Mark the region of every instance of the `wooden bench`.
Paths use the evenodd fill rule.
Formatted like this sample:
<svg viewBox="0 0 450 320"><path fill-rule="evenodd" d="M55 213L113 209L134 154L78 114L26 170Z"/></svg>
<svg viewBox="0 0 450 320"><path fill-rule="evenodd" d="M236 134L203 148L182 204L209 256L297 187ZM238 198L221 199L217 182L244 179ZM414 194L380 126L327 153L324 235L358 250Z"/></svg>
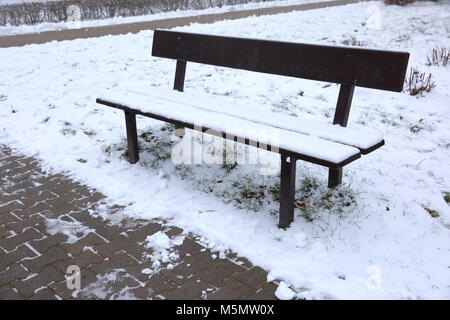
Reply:
<svg viewBox="0 0 450 320"><path fill-rule="evenodd" d="M148 88L145 92L133 90L115 90L106 97L97 98L98 103L123 110L125 114L129 161L134 164L139 160L136 121L137 114L174 124L179 129L187 128L208 133L275 152L281 155L279 227L287 227L294 220L296 160L302 160L329 167L328 186L333 188L342 182L342 167L384 145L384 139L377 134L370 134L346 127L355 86L398 92L402 90L409 57L409 53L345 47L339 47L272 41L217 36L160 30L155 30L151 55L177 60L173 89ZM187 61L205 64L341 84L333 124L307 121L292 117L224 101L216 97L183 93ZM279 146L273 146L258 140L258 136L250 134L243 136L239 128L251 128L257 130L277 129L279 133Z"/></svg>

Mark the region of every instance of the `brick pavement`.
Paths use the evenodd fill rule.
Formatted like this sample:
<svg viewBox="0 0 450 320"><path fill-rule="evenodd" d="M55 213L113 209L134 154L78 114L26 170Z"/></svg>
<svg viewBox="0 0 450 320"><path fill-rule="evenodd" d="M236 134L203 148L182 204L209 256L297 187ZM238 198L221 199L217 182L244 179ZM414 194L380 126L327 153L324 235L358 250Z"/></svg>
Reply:
<svg viewBox="0 0 450 320"><path fill-rule="evenodd" d="M0 299L194 299L275 299L276 284L266 282L267 273L259 267L253 266L246 260L231 253L222 259L198 243L196 235L187 234L182 244L172 250L180 256L169 264L165 263L157 273L151 275L141 272L152 268L151 254L153 250L143 245L146 237L160 231L172 238L179 236L183 230L166 225L164 221L132 220L121 215L121 207L108 205L103 195L60 174L47 174L42 171L37 160L12 153L8 147L0 145ZM81 289L70 290L67 286L67 268L71 265L78 265L81 271ZM105 220L95 216L95 212L100 207L107 210L113 219Z"/></svg>

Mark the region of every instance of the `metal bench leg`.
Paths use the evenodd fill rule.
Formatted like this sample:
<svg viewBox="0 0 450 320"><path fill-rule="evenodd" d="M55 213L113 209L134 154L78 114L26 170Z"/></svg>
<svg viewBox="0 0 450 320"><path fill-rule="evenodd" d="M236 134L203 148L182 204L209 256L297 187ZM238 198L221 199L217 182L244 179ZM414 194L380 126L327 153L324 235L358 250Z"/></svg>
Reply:
<svg viewBox="0 0 450 320"><path fill-rule="evenodd" d="M177 137L182 138L185 134L185 128L183 126L177 125L175 127L175 131L174 135Z"/></svg>
<svg viewBox="0 0 450 320"><path fill-rule="evenodd" d="M128 147L128 152L129 162L133 164L136 163L139 159L139 155L137 135L136 119L136 115L135 114L131 112L125 111L125 117L127 137Z"/></svg>
<svg viewBox="0 0 450 320"><path fill-rule="evenodd" d="M287 228L294 219L295 186L296 166L296 160L291 157L287 157L283 155L281 155L280 196L280 205L279 228Z"/></svg>
<svg viewBox="0 0 450 320"><path fill-rule="evenodd" d="M173 89L178 91L183 92L184 88L185 77L187 62L182 60L177 60L175 76ZM175 136L182 138L185 134L185 128L182 126L176 125L175 128Z"/></svg>
<svg viewBox="0 0 450 320"><path fill-rule="evenodd" d="M329 168L328 182L328 186L329 188L333 188L341 184L342 182L342 176L343 168L341 167L337 167L335 168Z"/></svg>
<svg viewBox="0 0 450 320"><path fill-rule="evenodd" d="M347 126L351 105L354 92L355 88L355 85L345 84L341 84L337 103L334 117L333 124L338 124L343 127ZM337 186L342 183L342 167L338 167L334 168L329 168L328 185L329 188L333 188Z"/></svg>

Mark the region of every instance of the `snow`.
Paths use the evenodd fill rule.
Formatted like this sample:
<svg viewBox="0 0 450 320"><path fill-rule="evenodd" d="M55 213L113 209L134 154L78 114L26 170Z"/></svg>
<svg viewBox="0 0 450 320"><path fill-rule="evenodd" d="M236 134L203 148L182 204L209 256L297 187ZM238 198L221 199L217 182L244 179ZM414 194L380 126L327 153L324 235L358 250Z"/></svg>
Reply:
<svg viewBox="0 0 450 320"><path fill-rule="evenodd" d="M233 105L234 101L215 99L180 93L173 90L159 90L151 89L146 92L131 90L117 90L113 87L112 92L105 93L103 99L113 103L161 116L170 119L178 120L187 123L192 123L199 128L210 128L233 136L269 144L273 146L338 164L359 153L357 148L344 145L287 130L282 121L290 121L289 116L278 117L277 127L264 124L276 116L267 111L264 117L258 117L258 110ZM334 131L331 125L326 126L322 125L324 135L332 137ZM255 122L251 121L253 114L258 118L265 122ZM234 114L219 111L234 109ZM314 123L307 123L305 127L314 128ZM315 128L312 133L320 133ZM358 136L364 138L364 132ZM378 138L374 144L382 140ZM212 109L207 107L213 105Z"/></svg>
<svg viewBox="0 0 450 320"><path fill-rule="evenodd" d="M116 17L107 19L87 20L74 23L74 21L53 23L41 23L33 25L9 26L0 26L0 35L8 35L34 33L49 31L70 29L77 28L83 28L130 23L147 21L151 21L163 19L194 16L210 14L214 14L244 10L272 7L278 7L310 3L332 1L330 0L273 0L275 1L258 2L254 2L243 4L239 4L220 7L208 8L200 10L181 10L169 12L165 12L139 16L123 17ZM26 2L22 0L19 0L16 2ZM27 0L26 1L32 2L35 0ZM38 0L44 2L49 0Z"/></svg>
<svg viewBox="0 0 450 320"><path fill-rule="evenodd" d="M244 128L251 125L234 120L233 118L269 126L274 128L296 132L338 142L359 148L366 149L379 143L384 139L378 134L368 133L350 128L346 128L317 121L307 121L283 114L262 110L256 105L241 105L238 100L227 97L219 97L211 95L200 95L186 92L182 93L166 88L147 88L142 84L138 87L125 90L114 88L104 93L103 100L114 102L135 109L168 117L176 117L176 119L194 123L199 126L214 127L218 126L226 132L232 132L231 123L236 122L235 127ZM264 126L259 126L258 130L271 129Z"/></svg>
<svg viewBox="0 0 450 320"><path fill-rule="evenodd" d="M295 296L295 292L289 288L289 286L283 281L281 281L276 291L275 290L275 295L278 299L283 300L292 300Z"/></svg>
<svg viewBox="0 0 450 320"><path fill-rule="evenodd" d="M80 222L76 221L71 222L58 219L52 219L48 218L50 219L46 219L46 224L47 232L52 235L59 233L65 234L68 238L66 242L69 243L75 243L80 239L84 237L89 233L95 231L81 224Z"/></svg>
<svg viewBox="0 0 450 320"><path fill-rule="evenodd" d="M97 275L96 281L81 289L72 292L72 296L76 298L78 297L82 299L93 298L99 299L122 300L138 300L130 291L136 288L144 286L145 285L135 277L127 273L122 269L114 269L112 272L100 275ZM130 281L138 284L133 287L125 286L118 291L117 288L117 283L125 282L128 278L132 280Z"/></svg>
<svg viewBox="0 0 450 320"><path fill-rule="evenodd" d="M113 203L127 207L123 214L129 217L148 219L158 218L202 237L202 242L214 251L231 250L270 272L271 280L284 281L299 299L450 299L450 209L443 196L450 191L450 80L448 68L426 66L426 57L434 46L449 46L450 3L445 1L439 3L423 2L402 7L385 5L379 2L366 2L346 6L221 22L205 25L196 24L176 29L192 32L336 45L353 38L375 48L411 52L410 66L432 73L437 87L422 97L361 88L356 89L349 121L349 128L377 133L385 137L385 146L344 168L344 185L332 193L336 204L343 204L339 193L352 192L355 201L348 206L327 207L307 202L315 209L313 221L307 221L304 210L296 209L295 220L287 230L277 229L278 203L266 193L256 212L237 207L205 189L218 185L200 182L220 176L225 191L232 192L246 174L260 184L259 166L239 166L228 172L217 166L192 166L193 174L182 180L176 166L167 160L154 169L148 164L153 156L148 148L141 152L141 161L131 166L122 155L126 147L123 112L95 104L95 98L105 91L140 83L150 86L172 87L175 62L150 56L153 32L51 43L0 50L0 141L27 155L38 157L46 170L61 172L104 193ZM246 105L258 105L264 111L278 110L305 120L331 122L338 91L336 85L188 63L185 91L231 97ZM320 183L311 193L318 197L326 193L327 172L324 168L299 161L297 168L298 186L304 190L305 175L316 177ZM165 133L160 122L138 117L138 133ZM197 179L203 191L193 187L190 179ZM437 211L440 217L432 218L426 208ZM267 159L280 160L272 153Z"/></svg>
<svg viewBox="0 0 450 320"><path fill-rule="evenodd" d="M145 274L151 274L159 271L164 263L168 269L173 269L173 264L179 259L179 255L174 248L174 247L182 244L184 240L184 236L180 236L170 239L163 231L159 231L154 234L150 236L147 236L145 240L146 244L146 248L150 248L154 251L146 257L152 261L152 269L147 268L142 271Z"/></svg>

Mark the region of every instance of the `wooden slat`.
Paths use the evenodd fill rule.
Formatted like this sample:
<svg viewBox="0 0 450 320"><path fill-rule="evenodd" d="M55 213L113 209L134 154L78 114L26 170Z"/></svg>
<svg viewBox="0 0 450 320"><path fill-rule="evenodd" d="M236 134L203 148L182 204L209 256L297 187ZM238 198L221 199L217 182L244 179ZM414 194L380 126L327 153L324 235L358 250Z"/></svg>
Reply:
<svg viewBox="0 0 450 320"><path fill-rule="evenodd" d="M152 54L154 56L246 70L342 84L399 92L402 90L409 57L409 53L345 47L339 47L241 38L206 35L162 30L155 30L154 35Z"/></svg>

